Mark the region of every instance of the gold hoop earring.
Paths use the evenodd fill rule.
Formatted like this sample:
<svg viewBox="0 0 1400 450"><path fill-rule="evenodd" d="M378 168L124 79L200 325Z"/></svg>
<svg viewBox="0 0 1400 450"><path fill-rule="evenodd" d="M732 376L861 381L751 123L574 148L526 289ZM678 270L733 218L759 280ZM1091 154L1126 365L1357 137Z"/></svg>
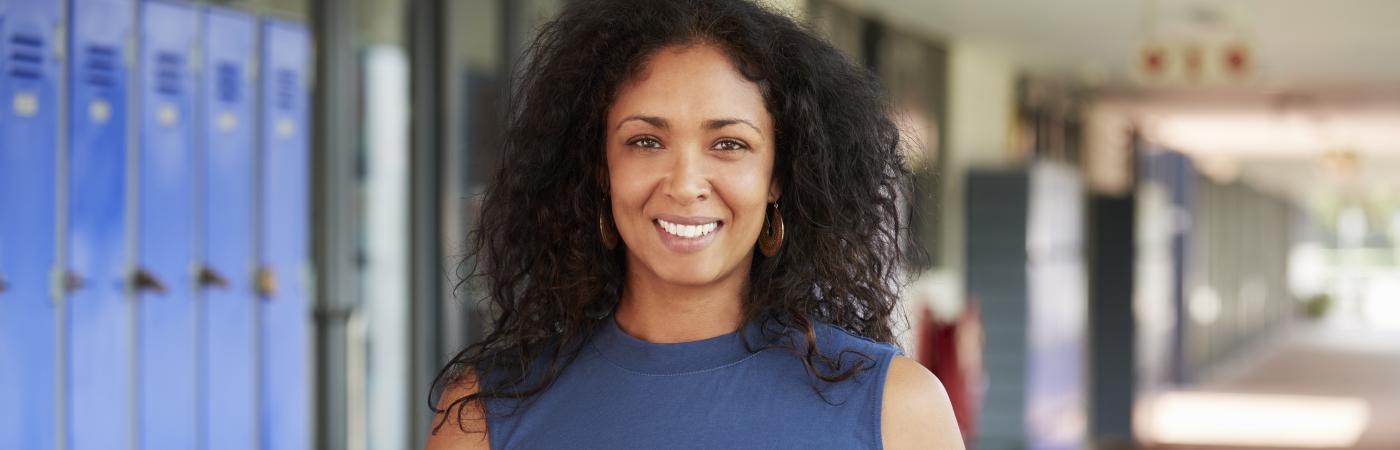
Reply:
<svg viewBox="0 0 1400 450"><path fill-rule="evenodd" d="M619 243L620 237L615 227L609 219L609 215L605 209L600 211L598 222L599 230L602 242L606 249L611 250L615 249Z"/></svg>
<svg viewBox="0 0 1400 450"><path fill-rule="evenodd" d="M762 232L758 241L760 252L767 257L772 257L776 256L782 245L785 237L785 233L783 221L776 202L771 204L770 210Z"/></svg>

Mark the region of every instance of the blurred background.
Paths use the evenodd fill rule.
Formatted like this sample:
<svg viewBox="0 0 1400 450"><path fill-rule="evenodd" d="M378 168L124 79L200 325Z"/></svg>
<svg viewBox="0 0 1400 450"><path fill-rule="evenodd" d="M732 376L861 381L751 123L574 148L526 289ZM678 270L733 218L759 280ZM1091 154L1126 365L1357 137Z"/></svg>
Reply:
<svg viewBox="0 0 1400 450"><path fill-rule="evenodd" d="M908 288L900 343L945 382L968 446L982 449L1177 448L1400 448L1400 67L1400 2L1385 0L769 0L883 79L911 143L906 150L922 194L907 200L936 264ZM522 49L567 0L0 0L0 449L422 448L429 428L428 386L449 355L482 335L490 315L458 280L478 197L491 170Z"/></svg>

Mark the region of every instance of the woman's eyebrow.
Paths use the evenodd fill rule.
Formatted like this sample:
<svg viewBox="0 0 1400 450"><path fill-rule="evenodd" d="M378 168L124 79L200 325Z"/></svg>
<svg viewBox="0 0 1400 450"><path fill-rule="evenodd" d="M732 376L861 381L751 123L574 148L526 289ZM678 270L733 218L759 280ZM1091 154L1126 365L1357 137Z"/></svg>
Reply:
<svg viewBox="0 0 1400 450"><path fill-rule="evenodd" d="M763 134L762 130L755 124L751 121L745 119L733 118L720 118L706 120L703 124L704 129L714 130L737 124L741 124L746 125L761 135ZM620 121L615 129L619 129L625 124L630 121L641 121L662 129L669 129L669 121L658 116L640 115L633 114L626 117Z"/></svg>
<svg viewBox="0 0 1400 450"><path fill-rule="evenodd" d="M734 118L722 118L718 119L712 119L705 121L704 126L707 129L713 130L736 124L743 124L748 126L757 132L761 135L763 134L762 130L752 122L744 119Z"/></svg>
<svg viewBox="0 0 1400 450"><path fill-rule="evenodd" d="M623 125L630 121L643 121L655 127L663 129L669 129L669 123L666 119L655 116L637 115L630 115L622 119L618 124L616 129L620 129L622 125Z"/></svg>

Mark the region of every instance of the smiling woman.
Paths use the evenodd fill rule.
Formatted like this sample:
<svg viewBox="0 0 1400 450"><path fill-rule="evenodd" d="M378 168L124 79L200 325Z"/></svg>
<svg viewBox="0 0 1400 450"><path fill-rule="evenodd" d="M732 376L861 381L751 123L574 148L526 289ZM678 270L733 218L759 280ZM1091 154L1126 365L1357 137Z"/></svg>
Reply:
<svg viewBox="0 0 1400 450"><path fill-rule="evenodd" d="M430 401L439 416L428 448L962 448L947 399L938 380L891 345L890 317L897 300L901 269L924 262L898 211L910 179L898 152L900 138L875 80L789 19L743 0L578 0L544 28L534 45L511 113L501 165L484 198L474 246L474 281L482 284L495 313L490 334L457 354L440 374Z"/></svg>
<svg viewBox="0 0 1400 450"><path fill-rule="evenodd" d="M629 284L699 286L707 293L715 282L731 286L728 291L739 292L747 275L753 251L768 205L777 202L780 190L772 175L775 157L772 121L757 85L737 72L721 49L707 43L670 46L651 56L641 72L622 86L608 114L606 154L612 212L617 228L627 246Z"/></svg>

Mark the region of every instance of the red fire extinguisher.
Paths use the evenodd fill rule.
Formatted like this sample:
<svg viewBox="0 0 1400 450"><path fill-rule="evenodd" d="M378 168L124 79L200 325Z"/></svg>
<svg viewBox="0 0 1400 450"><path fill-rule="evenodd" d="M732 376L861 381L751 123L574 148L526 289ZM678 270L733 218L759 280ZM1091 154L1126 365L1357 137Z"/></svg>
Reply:
<svg viewBox="0 0 1400 450"><path fill-rule="evenodd" d="M927 306L922 306L918 360L941 380L948 394L964 441L970 446L975 440L981 406L982 385L984 378L982 362L983 338L980 311L975 302L970 302L956 318L937 318Z"/></svg>

